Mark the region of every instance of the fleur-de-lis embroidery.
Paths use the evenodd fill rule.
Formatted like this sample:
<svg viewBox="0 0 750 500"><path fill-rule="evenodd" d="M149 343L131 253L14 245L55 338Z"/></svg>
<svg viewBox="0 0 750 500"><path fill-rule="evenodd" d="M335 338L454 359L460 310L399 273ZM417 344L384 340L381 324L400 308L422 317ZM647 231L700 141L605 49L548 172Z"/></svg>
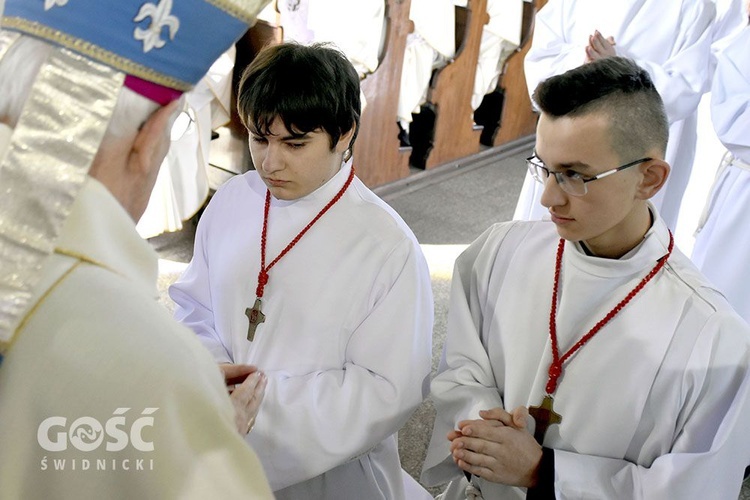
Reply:
<svg viewBox="0 0 750 500"><path fill-rule="evenodd" d="M45 0L44 8L45 12L56 6L65 6L68 2L68 0Z"/></svg>
<svg viewBox="0 0 750 500"><path fill-rule="evenodd" d="M152 17L150 26L145 30L137 26L134 32L134 37L138 40L142 40L144 45L144 54L154 48L160 48L164 46L166 41L161 38L161 32L164 27L168 27L170 40L173 40L179 28L179 19L170 14L172 6L172 0L160 0L158 5L151 3L143 4L134 20L136 23L142 21L148 17Z"/></svg>

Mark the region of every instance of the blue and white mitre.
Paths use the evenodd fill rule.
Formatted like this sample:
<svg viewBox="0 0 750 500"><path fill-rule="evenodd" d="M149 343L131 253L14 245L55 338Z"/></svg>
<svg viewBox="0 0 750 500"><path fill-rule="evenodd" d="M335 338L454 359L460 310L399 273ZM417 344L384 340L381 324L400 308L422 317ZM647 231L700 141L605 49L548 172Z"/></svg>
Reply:
<svg viewBox="0 0 750 500"><path fill-rule="evenodd" d="M30 35L72 50L135 77L181 91L189 90L205 75L211 64L253 24L259 7L269 2L233 0L122 0L118 1L88 0L6 0L2 24L3 29Z"/></svg>
<svg viewBox="0 0 750 500"><path fill-rule="evenodd" d="M11 345L15 331L30 305L43 263L52 252L60 230L83 183L108 125L121 89L125 86L163 105L175 99L198 83L213 63L246 32L268 0L5 0L0 33L0 60L21 36L32 36L57 47L40 69L4 153L0 151L0 302L0 356Z"/></svg>

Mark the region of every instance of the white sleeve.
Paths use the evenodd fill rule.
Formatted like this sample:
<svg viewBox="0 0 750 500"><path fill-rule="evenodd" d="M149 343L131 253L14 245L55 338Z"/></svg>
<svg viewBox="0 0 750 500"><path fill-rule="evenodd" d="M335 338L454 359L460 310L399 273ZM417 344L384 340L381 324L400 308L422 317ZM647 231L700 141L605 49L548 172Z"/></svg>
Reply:
<svg viewBox="0 0 750 500"><path fill-rule="evenodd" d="M436 417L421 479L428 485L438 485L461 475L461 471L452 460L446 435L462 420L479 418L479 411L504 406L495 375L503 373L503 366L493 366L488 356L483 333L483 323L489 274L487 270L491 269L496 255L496 246L486 244L493 230L489 229L461 254L455 263L450 299L447 332L443 353L438 372L431 385L431 397L436 409Z"/></svg>
<svg viewBox="0 0 750 500"><path fill-rule="evenodd" d="M689 10L682 13L684 22L674 44L671 56L665 62L658 62L639 57L629 53L626 47L615 47L619 55L631 58L639 65L647 70L664 102L667 115L670 123L682 120L695 113L702 94L709 90L711 78L710 72L711 60L712 27L715 16L715 8L712 2L697 2L684 2Z"/></svg>
<svg viewBox="0 0 750 500"><path fill-rule="evenodd" d="M639 466L627 461L555 450L555 490L558 499L579 498L625 498L640 499L663 498L690 498L725 499L738 497L744 470L750 462L750 433L747 429L746 420L750 405L748 400L750 353L747 340L748 333L747 326L735 315L720 312L713 315L701 333L686 367L683 386L675 389L683 392L685 403L681 410L681 421L676 423L671 450L654 460L650 467Z"/></svg>
<svg viewBox="0 0 750 500"><path fill-rule="evenodd" d="M529 95L533 95L536 86L542 81L552 76L564 73L585 63L586 56L584 43L572 43L567 40L564 13L566 7L564 0L550 1L535 15L532 44L524 60L524 69Z"/></svg>
<svg viewBox="0 0 750 500"><path fill-rule="evenodd" d="M456 5L450 0L411 0L409 18L414 24L414 35L418 35L426 41L432 49L448 59L454 57L456 49L455 32L455 15Z"/></svg>
<svg viewBox="0 0 750 500"><path fill-rule="evenodd" d="M419 245L405 237L384 259L377 280L371 287L369 312L365 318L351 318L346 322L355 325L346 346L344 365L337 369L316 371L300 376L291 376L283 372L265 371L269 378L265 397L250 442L261 458L274 491L315 477L348 461L355 459L398 431L427 394L431 369L433 302L429 272Z"/></svg>
<svg viewBox="0 0 750 500"><path fill-rule="evenodd" d="M211 226L209 220L212 216L213 210L212 203L219 198L215 196L204 212L198 225L194 242L194 252L190 263L182 275L169 289L169 294L175 305L174 315L175 319L195 332L203 345L210 351L217 363L233 363L232 358L216 332L209 279L208 259L205 251L207 240L207 228Z"/></svg>
<svg viewBox="0 0 750 500"><path fill-rule="evenodd" d="M316 41L335 43L347 57L361 76L371 73L377 69L384 36L385 10L385 3L381 0L359 0L355 2L342 2L334 0L318 0L310 3L308 15L308 28L314 32ZM346 18L346 22L339 21Z"/></svg>
<svg viewBox="0 0 750 500"><path fill-rule="evenodd" d="M711 114L714 127L718 137L727 149L734 155L750 164L750 29L746 29L723 54L720 58L714 79L711 98Z"/></svg>

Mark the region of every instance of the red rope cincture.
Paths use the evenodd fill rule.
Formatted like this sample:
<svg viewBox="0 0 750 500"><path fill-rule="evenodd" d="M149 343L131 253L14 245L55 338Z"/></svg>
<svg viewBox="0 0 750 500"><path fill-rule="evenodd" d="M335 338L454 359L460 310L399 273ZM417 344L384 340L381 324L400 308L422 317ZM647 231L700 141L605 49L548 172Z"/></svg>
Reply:
<svg viewBox="0 0 750 500"><path fill-rule="evenodd" d="M256 290L256 298L263 298L264 290L269 278L268 273L271 268L294 247L306 232L336 203L338 202L353 180L355 173L354 167L352 167L349 175L344 185L332 199L328 203L295 237L268 266L265 265L266 257L267 232L271 195L268 189L265 197L264 218L261 239L261 263Z"/></svg>
<svg viewBox="0 0 750 500"><path fill-rule="evenodd" d="M555 268L553 291L549 322L549 327L552 355L552 360L548 372L549 377L546 387L546 392L551 395L555 392L558 380L562 373L564 363L576 352L592 338L628 304L662 268L668 260L673 250L674 242L673 234L669 231L670 240L667 253L659 259L656 264L646 276L603 318L564 354L560 357L557 338L556 319L559 283L565 240L561 238L558 245Z"/></svg>

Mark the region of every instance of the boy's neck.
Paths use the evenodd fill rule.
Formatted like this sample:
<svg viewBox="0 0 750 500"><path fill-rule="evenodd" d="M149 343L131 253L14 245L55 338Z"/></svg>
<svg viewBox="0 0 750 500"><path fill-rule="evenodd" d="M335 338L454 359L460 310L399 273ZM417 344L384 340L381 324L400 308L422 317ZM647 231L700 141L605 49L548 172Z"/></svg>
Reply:
<svg viewBox="0 0 750 500"><path fill-rule="evenodd" d="M580 241L581 246L587 255L613 259L618 259L625 255L634 248L639 245L654 223L654 215L646 202L633 214L634 220L629 230L622 231L626 233L620 241L611 244L604 247L591 244L585 241Z"/></svg>

